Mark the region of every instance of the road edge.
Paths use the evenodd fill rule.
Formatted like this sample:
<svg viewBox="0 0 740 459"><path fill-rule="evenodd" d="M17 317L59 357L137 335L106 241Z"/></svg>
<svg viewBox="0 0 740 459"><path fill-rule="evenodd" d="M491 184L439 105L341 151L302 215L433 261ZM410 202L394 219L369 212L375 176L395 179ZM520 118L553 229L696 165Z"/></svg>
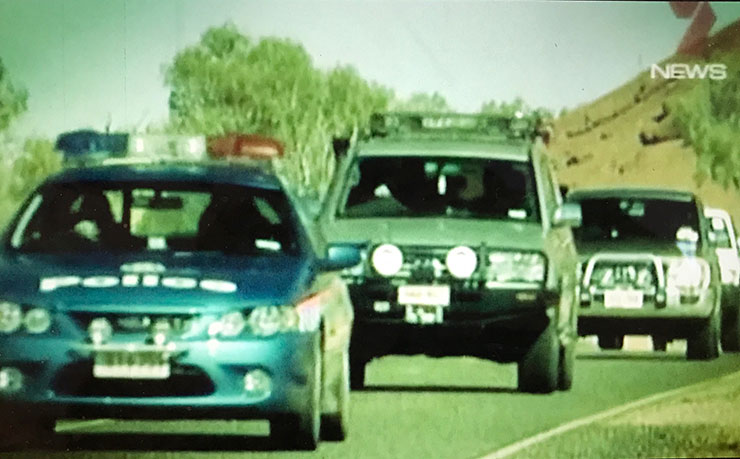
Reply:
<svg viewBox="0 0 740 459"><path fill-rule="evenodd" d="M633 409L687 392L694 391L703 386L740 376L740 370L731 373L667 391L654 394L581 418L573 420L551 429L513 443L480 457L480 459L501 459L506 458L520 451L549 439L592 423L603 420Z"/></svg>

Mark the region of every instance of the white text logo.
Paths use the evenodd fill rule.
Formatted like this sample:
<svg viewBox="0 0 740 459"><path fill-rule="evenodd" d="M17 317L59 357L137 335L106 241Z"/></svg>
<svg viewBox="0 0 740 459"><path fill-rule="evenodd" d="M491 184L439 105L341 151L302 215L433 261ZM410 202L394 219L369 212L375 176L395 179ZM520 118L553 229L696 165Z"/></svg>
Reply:
<svg viewBox="0 0 740 459"><path fill-rule="evenodd" d="M125 287L143 287L148 288L161 287L179 290L190 290L198 288L202 290L219 293L234 293L237 289L237 285L229 281L213 279L198 279L186 277L164 277L157 274L147 274L143 275L133 274L126 274L121 276L92 276L88 277L72 276L61 276L41 278L39 288L40 292L51 292L61 288L73 287L96 288L108 288L120 286Z"/></svg>
<svg viewBox="0 0 740 459"><path fill-rule="evenodd" d="M651 66L650 74L652 79L660 77L667 79L704 79L708 78L714 80L722 80L727 78L727 65L717 63L713 64L696 64L692 65L683 63L671 63L662 67L656 63Z"/></svg>

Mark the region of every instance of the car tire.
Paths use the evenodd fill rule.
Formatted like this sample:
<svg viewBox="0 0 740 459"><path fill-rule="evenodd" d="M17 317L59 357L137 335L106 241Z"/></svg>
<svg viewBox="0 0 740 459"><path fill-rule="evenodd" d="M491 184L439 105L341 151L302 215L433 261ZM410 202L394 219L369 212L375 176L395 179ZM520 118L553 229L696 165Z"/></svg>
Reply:
<svg viewBox="0 0 740 459"><path fill-rule="evenodd" d="M47 417L36 417L26 414L20 414L22 415L3 421L0 427L0 450L16 449L21 448L25 449L31 447L47 447L53 444L57 439L55 436L55 429L56 419Z"/></svg>
<svg viewBox="0 0 740 459"><path fill-rule="evenodd" d="M651 335L652 345L653 351L658 352L665 352L667 349L668 342L669 340L665 338L658 336L653 335L652 337Z"/></svg>
<svg viewBox="0 0 740 459"><path fill-rule="evenodd" d="M350 360L349 373L351 390L362 390L365 388L366 368L368 361L357 356L350 355Z"/></svg>
<svg viewBox="0 0 740 459"><path fill-rule="evenodd" d="M602 334L598 336L598 344L601 349L606 350L622 350L624 343L624 335L612 334Z"/></svg>
<svg viewBox="0 0 740 459"><path fill-rule="evenodd" d="M740 352L740 312L735 304L725 315L722 325L722 331L721 342L723 351L732 352Z"/></svg>
<svg viewBox="0 0 740 459"><path fill-rule="evenodd" d="M321 439L329 441L342 441L346 439L349 428L349 410L350 388L350 369L348 352L344 351L341 355L340 361L336 363L341 369L338 378L332 388L336 391L335 396L337 400L338 410L336 413L329 414L322 416L321 429Z"/></svg>
<svg viewBox="0 0 740 459"><path fill-rule="evenodd" d="M560 363L558 371L558 390L563 391L568 391L572 388L575 365L575 344L564 346L561 347Z"/></svg>
<svg viewBox="0 0 740 459"><path fill-rule="evenodd" d="M543 331L518 364L518 388L520 392L533 393L550 393L558 389L560 372L560 345L555 328L552 324Z"/></svg>
<svg viewBox="0 0 740 459"><path fill-rule="evenodd" d="M720 322L719 307L704 322L696 333L687 339L687 350L686 355L688 360L711 360L717 358L720 353Z"/></svg>
<svg viewBox="0 0 740 459"><path fill-rule="evenodd" d="M316 450L319 444L321 420L321 382L322 368L320 335L318 332L314 343L316 356L311 374L308 381L311 397L304 412L270 421L270 437L279 444L292 448L302 450Z"/></svg>

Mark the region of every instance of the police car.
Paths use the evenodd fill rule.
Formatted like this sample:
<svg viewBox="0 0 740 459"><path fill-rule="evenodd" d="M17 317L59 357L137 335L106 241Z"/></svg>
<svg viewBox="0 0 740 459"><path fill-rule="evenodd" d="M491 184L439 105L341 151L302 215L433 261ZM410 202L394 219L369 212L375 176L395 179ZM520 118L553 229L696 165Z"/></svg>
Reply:
<svg viewBox="0 0 740 459"><path fill-rule="evenodd" d="M276 175L261 168L220 161L203 161L207 142L201 137L173 138L129 136L127 152L109 150L101 164L71 167L47 179L27 200L3 234L0 257L0 414L9 425L0 430L7 437L18 429L40 428L50 432L59 417L267 419L272 437L292 447L314 449L320 437L339 441L346 436L349 382L348 346L353 314L347 290L335 271L358 264L361 253L351 245L320 246L311 226L302 220ZM237 157L262 157L282 154L279 142L251 136L232 150ZM98 143L81 140L82 148L69 148L66 155L80 165L79 152L101 155ZM154 144L159 156L148 156Z"/></svg>

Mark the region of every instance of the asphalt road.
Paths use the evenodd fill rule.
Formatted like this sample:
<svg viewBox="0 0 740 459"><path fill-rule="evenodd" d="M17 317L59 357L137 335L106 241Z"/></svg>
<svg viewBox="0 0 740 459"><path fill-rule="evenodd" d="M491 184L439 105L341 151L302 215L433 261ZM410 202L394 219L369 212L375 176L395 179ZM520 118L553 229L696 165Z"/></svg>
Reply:
<svg viewBox="0 0 740 459"><path fill-rule="evenodd" d="M317 452L276 451L266 438L266 423L181 421L171 422L60 421L56 428L62 432L54 445L3 453L1 457L18 458L50 457L55 458L220 458L247 457L393 458L398 457L473 458L566 422L646 396L740 370L740 354L727 354L712 362L686 362L678 345L665 354L656 354L646 351L600 352L589 343L582 343L572 392L547 395L526 395L515 392L516 370L514 365L501 365L470 358L389 357L374 361L368 368L369 390L352 393L350 438L342 443L322 443Z"/></svg>

